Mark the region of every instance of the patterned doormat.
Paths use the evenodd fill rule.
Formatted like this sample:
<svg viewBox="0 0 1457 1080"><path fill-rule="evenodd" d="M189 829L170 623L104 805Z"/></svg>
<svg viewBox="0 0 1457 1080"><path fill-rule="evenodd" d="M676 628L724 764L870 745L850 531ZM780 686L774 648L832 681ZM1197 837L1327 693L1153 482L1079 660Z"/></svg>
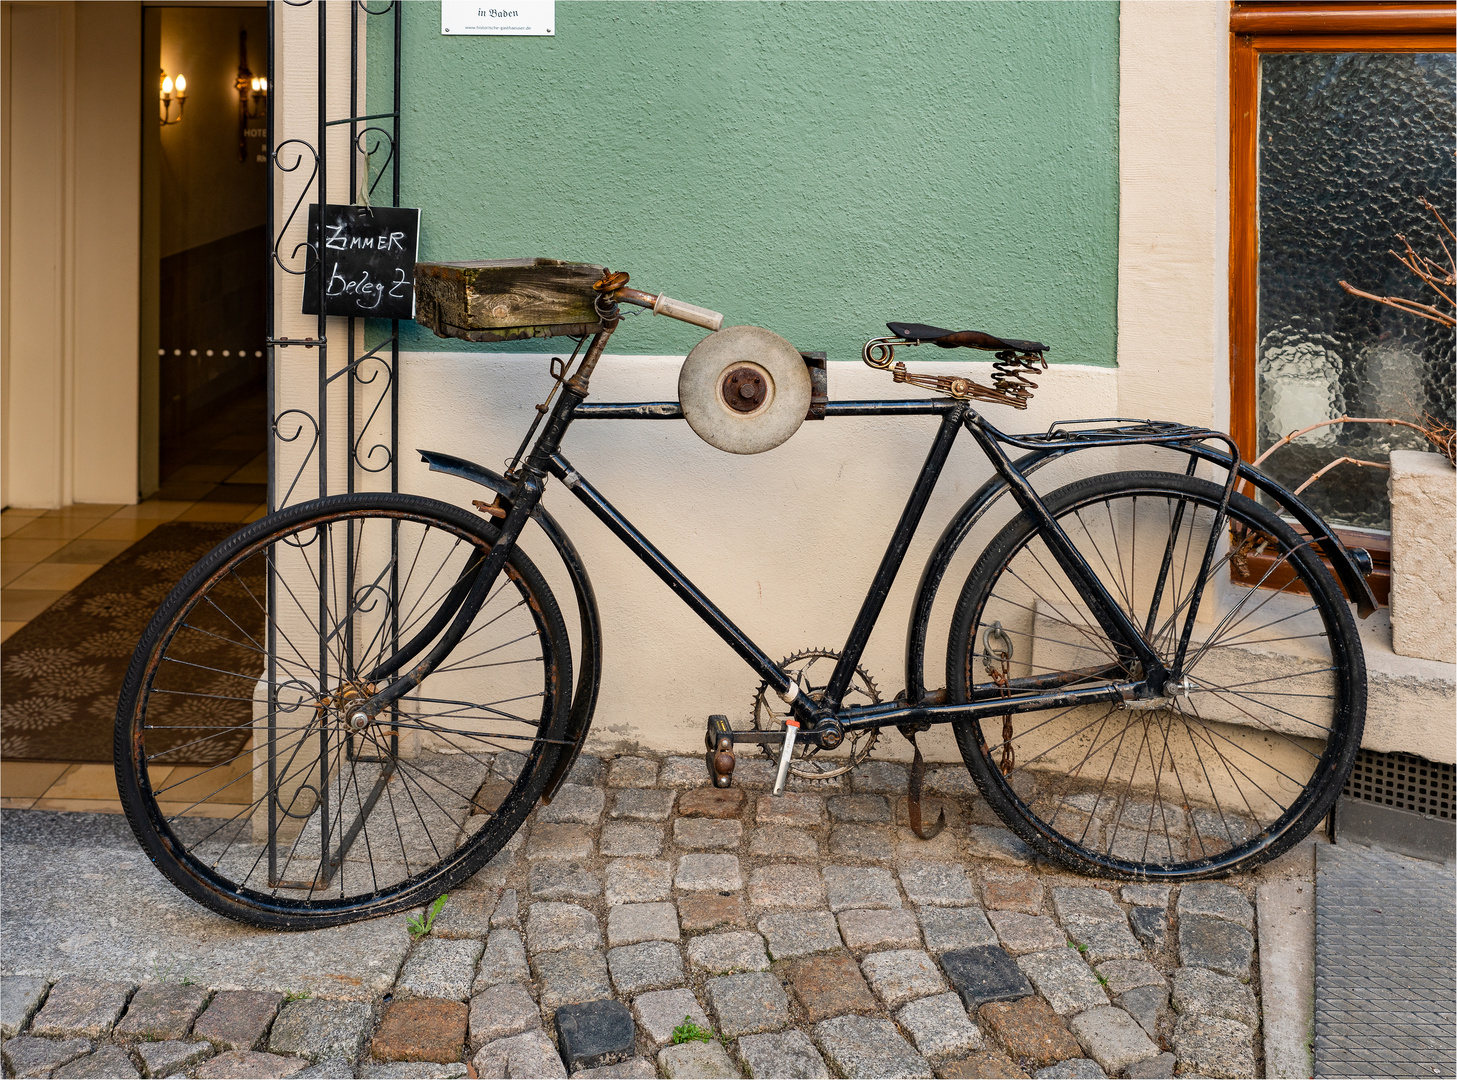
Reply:
<svg viewBox="0 0 1457 1080"><path fill-rule="evenodd" d="M111 763L117 702L125 672L142 633L161 601L192 565L239 526L228 524L174 522L162 525L109 562L0 645L0 669L3 673L3 704L0 708L0 755L7 759ZM236 700L236 679L225 694L208 697L211 684L228 678L217 671L261 672L256 649L218 641L184 689L193 693L164 703L154 695L148 722L161 723L164 710L167 727L191 725L193 730L174 730L148 747L150 753L181 746L162 761L173 764L215 764L237 755L250 736L251 702ZM256 640L263 633L264 613L259 608L255 625L239 627ZM234 727L239 731L199 740L197 729ZM261 560L250 560L258 577L256 595L262 596Z"/></svg>

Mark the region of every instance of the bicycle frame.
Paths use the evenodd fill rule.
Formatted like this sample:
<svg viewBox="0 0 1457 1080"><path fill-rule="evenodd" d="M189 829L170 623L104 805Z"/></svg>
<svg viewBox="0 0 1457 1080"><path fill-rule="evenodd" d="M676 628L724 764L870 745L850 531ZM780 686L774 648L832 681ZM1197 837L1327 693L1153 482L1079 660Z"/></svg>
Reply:
<svg viewBox="0 0 1457 1080"><path fill-rule="evenodd" d="M950 399L827 402L823 418L863 416L940 416L941 423L848 636L836 668L820 700L814 701L595 487L560 452L561 441L576 420L682 419L678 402L586 403L589 377L612 330L598 334L511 481L510 491L497 500L501 535L488 557L464 572L433 625L370 673L371 683L396 674L450 622L424 659L360 705L371 718L420 684L461 639L544 492L547 476L555 476L785 701L801 724L800 739L829 749L840 744L845 732L893 726L972 721L1026 711L1161 696L1166 679L1177 676L1199 608L1201 583L1189 599L1182 639L1170 671L1086 563L1002 446L1050 452L1105 446L1145 444L1190 448L1214 439L1229 447L1225 505L1239 475L1239 453L1226 435L1207 429L1169 423L1123 421L1125 428L1096 431L1064 431L1055 426L1044 435L1016 436L995 429L965 401ZM1006 695L996 686L974 691L970 702L950 703L928 699L841 708L841 703L958 434L964 428L973 437L1020 508L1034 519L1050 550L1121 655L1118 667L1080 677L1105 677L1120 671L1137 671L1139 676L1070 690L1067 676L1013 679ZM1221 528L1217 520L1203 558L1202 582L1212 562ZM736 733L736 741L768 741L778 734ZM1155 595L1165 582L1161 572Z"/></svg>

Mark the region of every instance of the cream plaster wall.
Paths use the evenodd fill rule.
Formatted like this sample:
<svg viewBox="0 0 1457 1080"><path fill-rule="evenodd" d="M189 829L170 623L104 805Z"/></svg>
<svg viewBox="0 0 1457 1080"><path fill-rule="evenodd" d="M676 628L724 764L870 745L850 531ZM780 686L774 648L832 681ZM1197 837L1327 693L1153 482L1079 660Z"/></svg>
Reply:
<svg viewBox="0 0 1457 1080"><path fill-rule="evenodd" d="M133 503L137 490L137 419L140 118L139 111L140 4L89 5L81 18L74 3L7 5L4 85L7 138L14 153L6 154L6 228L3 254L5 300L4 463L6 506L54 507L73 502Z"/></svg>

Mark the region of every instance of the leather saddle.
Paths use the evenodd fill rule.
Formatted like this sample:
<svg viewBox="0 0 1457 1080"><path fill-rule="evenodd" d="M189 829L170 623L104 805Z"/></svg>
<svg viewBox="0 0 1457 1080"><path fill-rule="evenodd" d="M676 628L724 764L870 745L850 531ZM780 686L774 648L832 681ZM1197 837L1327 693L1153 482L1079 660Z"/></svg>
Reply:
<svg viewBox="0 0 1457 1080"><path fill-rule="evenodd" d="M1008 350L1020 353L1044 353L1049 347L1036 341L1000 338L983 332L970 330L956 332L923 324L891 322L886 325L892 333L909 341L931 343L943 348L967 347L997 352Z"/></svg>

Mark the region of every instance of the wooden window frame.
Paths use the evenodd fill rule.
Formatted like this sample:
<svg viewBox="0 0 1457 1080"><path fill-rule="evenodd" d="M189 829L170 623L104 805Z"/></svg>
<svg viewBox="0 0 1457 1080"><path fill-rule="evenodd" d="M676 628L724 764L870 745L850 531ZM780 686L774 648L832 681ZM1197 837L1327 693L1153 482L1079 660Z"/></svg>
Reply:
<svg viewBox="0 0 1457 1080"><path fill-rule="evenodd" d="M1259 57L1267 53L1320 52L1451 52L1457 49L1457 12L1451 3L1258 3L1232 3L1230 18L1230 180L1229 312L1231 433L1247 461L1258 454L1257 400L1258 304L1258 140ZM1336 529L1345 544L1370 551L1377 570L1369 578L1381 604L1388 602L1390 537L1369 531Z"/></svg>

